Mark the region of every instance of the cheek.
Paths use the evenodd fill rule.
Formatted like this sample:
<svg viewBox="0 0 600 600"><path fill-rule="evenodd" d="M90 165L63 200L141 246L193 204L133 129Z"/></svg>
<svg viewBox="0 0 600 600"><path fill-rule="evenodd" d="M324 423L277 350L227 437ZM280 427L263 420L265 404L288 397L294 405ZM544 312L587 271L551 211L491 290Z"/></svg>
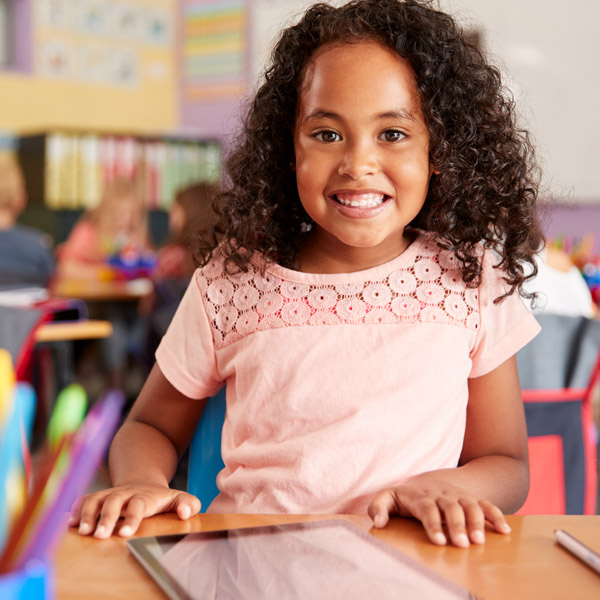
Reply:
<svg viewBox="0 0 600 600"><path fill-rule="evenodd" d="M331 170L332 166L331 153L317 152L299 152L296 156L296 160L295 167L298 184L308 187L319 183L322 179L327 177Z"/></svg>
<svg viewBox="0 0 600 600"><path fill-rule="evenodd" d="M310 161L305 160L303 157L297 160L295 169L296 171L296 181L299 192L301 196L303 191L309 190L314 187L315 181L318 177L318 173L315 167L317 165L312 165Z"/></svg>

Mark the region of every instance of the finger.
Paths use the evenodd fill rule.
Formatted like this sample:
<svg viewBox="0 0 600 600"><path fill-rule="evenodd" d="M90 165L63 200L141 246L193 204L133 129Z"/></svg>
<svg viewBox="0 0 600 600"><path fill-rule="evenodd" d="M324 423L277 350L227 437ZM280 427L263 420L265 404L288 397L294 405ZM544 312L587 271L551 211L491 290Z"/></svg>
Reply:
<svg viewBox="0 0 600 600"><path fill-rule="evenodd" d="M483 511L479 503L474 500L461 499L459 502L464 512L468 536L471 542L477 544L483 544L485 541L485 519Z"/></svg>
<svg viewBox="0 0 600 600"><path fill-rule="evenodd" d="M442 527L442 516L439 508L433 500L421 500L415 508L413 515L420 520L430 541L437 545L444 545L448 542Z"/></svg>
<svg viewBox="0 0 600 600"><path fill-rule="evenodd" d="M388 523L390 514L393 510L395 506L395 502L392 493L388 490L378 493L376 497L370 502L368 509L368 513L372 520L376 528L383 528Z"/></svg>
<svg viewBox="0 0 600 600"><path fill-rule="evenodd" d="M464 510L458 501L444 498L440 498L437 503L444 516L450 539L455 546L466 548L469 547L470 543L466 530L466 520Z"/></svg>
<svg viewBox="0 0 600 600"><path fill-rule="evenodd" d="M175 510L177 515L181 520L185 520L198 513L201 507L201 503L198 498L190 494L183 493L178 495L175 501Z"/></svg>
<svg viewBox="0 0 600 600"><path fill-rule="evenodd" d="M82 535L87 535L92 533L96 525L101 508L101 507L105 499L105 494L96 494L83 497L80 507L79 514L79 526L78 533Z"/></svg>
<svg viewBox="0 0 600 600"><path fill-rule="evenodd" d="M99 539L104 539L111 536L115 528L117 522L121 516L124 505L127 499L123 494L112 494L107 497L104 502L100 511L98 522L93 535Z"/></svg>
<svg viewBox="0 0 600 600"><path fill-rule="evenodd" d="M489 501L482 500L479 503L485 517L490 523L497 533L507 534L511 532L511 529L506 520L504 515L501 510Z"/></svg>
<svg viewBox="0 0 600 600"><path fill-rule="evenodd" d="M81 514L81 510L84 503L88 496L80 496L74 501L70 511L70 515L68 521L68 526L71 527L79 525Z"/></svg>
<svg viewBox="0 0 600 600"><path fill-rule="evenodd" d="M147 505L144 499L140 496L133 496L129 501L123 511L123 521L120 528L119 527L118 535L122 537L129 537L137 531L142 520L144 518Z"/></svg>

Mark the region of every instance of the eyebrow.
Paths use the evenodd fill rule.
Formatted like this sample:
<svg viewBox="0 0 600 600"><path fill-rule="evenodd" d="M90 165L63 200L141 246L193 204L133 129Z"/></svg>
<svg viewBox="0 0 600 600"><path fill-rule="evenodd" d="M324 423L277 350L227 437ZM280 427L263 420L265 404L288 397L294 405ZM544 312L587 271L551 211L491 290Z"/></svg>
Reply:
<svg viewBox="0 0 600 600"><path fill-rule="evenodd" d="M397 110L388 111L375 115L375 120L391 119L406 120L414 122L416 119L415 115L409 111L404 109ZM327 118L338 121L342 121L344 119L339 114L321 109L316 109L302 120L302 125L313 120L323 119Z"/></svg>

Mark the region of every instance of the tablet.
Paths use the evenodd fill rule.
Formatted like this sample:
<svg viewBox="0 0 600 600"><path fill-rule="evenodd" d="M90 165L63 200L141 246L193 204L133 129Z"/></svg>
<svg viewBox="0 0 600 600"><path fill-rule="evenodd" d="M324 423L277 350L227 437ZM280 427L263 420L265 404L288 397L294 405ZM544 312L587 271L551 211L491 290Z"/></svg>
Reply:
<svg viewBox="0 0 600 600"><path fill-rule="evenodd" d="M339 598L346 600L374 598L383 599L413 598L438 600L476 598L468 591L445 579L368 533L345 520L325 520L301 523L265 526L208 532L129 539L126 545L171 600L199 600L221 598L232 600L260 600L296 598L313 600Z"/></svg>

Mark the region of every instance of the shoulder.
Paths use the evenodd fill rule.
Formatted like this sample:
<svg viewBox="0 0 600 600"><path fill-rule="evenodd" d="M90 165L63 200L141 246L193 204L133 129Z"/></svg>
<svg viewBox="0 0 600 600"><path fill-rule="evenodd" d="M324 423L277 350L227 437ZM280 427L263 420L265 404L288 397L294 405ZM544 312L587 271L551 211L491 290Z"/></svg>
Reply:
<svg viewBox="0 0 600 600"><path fill-rule="evenodd" d="M95 223L88 218L82 217L74 224L71 230L69 235L69 239L75 237L90 237L98 235L98 229Z"/></svg>
<svg viewBox="0 0 600 600"><path fill-rule="evenodd" d="M73 227L64 244L68 246L77 245L82 245L87 247L99 245L99 234L96 225L91 221L87 219L80 219Z"/></svg>
<svg viewBox="0 0 600 600"><path fill-rule="evenodd" d="M41 239L43 235L40 231L30 227L23 225L19 224L15 224L9 231L13 235L17 237L23 238L36 239Z"/></svg>
<svg viewBox="0 0 600 600"><path fill-rule="evenodd" d="M412 243L412 252L416 263L424 259L429 259L435 261L439 266L443 273L450 272L454 274L461 272L461 265L453 250L446 248L443 240L441 236L434 232L419 230L414 230L415 239ZM462 274L460 278L462 281Z"/></svg>
<svg viewBox="0 0 600 600"><path fill-rule="evenodd" d="M228 291L246 284L260 276L260 269L257 261L253 260L249 262L247 271L242 271L234 265L228 263L222 251L217 247L208 263L197 269L194 274L194 278L201 291L213 302L217 301L221 303L228 299L229 295Z"/></svg>
<svg viewBox="0 0 600 600"><path fill-rule="evenodd" d="M544 260L546 265L560 272L567 273L571 270L574 265L568 254L557 248L549 246L546 250Z"/></svg>
<svg viewBox="0 0 600 600"><path fill-rule="evenodd" d="M43 232L37 229L17 224L7 232L15 243L27 244L31 244L42 247L45 249L51 249L51 242L49 236Z"/></svg>

